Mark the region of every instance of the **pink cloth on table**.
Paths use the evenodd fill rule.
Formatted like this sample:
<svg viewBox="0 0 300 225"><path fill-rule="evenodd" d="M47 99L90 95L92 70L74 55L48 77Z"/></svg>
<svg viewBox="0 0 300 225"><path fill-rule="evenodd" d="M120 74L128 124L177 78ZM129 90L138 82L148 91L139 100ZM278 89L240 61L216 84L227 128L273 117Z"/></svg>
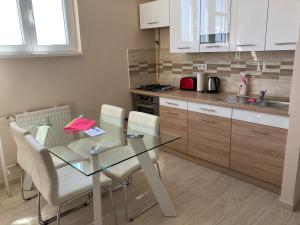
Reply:
<svg viewBox="0 0 300 225"><path fill-rule="evenodd" d="M88 130L94 126L96 122L95 120L85 119L87 118L78 117L80 118L77 118L72 121L67 125L64 128L65 131L83 131Z"/></svg>

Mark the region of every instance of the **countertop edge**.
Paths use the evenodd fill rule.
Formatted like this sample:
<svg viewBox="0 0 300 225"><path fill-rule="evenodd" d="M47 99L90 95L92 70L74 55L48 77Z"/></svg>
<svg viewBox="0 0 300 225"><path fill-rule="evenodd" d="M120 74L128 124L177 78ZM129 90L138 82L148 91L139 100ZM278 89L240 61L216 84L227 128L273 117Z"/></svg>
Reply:
<svg viewBox="0 0 300 225"><path fill-rule="evenodd" d="M130 93L141 94L152 96L162 97L175 99L177 100L188 101L198 103L208 104L217 106L228 107L235 109L246 110L261 113L273 114L274 115L289 117L289 113L286 111L275 109L250 105L244 105L232 103L225 102L225 101L226 96L227 97L233 94L229 94L227 93L217 94L210 94L211 99L207 100L208 99L202 99L199 97L182 96L178 96L178 93L183 94L186 92L184 91L177 90L165 92L154 92L146 91L130 88L129 91ZM224 100L219 100L221 95L224 99ZM217 96L215 100L213 100L213 96ZM191 93L192 92L187 92L186 91L187 95Z"/></svg>

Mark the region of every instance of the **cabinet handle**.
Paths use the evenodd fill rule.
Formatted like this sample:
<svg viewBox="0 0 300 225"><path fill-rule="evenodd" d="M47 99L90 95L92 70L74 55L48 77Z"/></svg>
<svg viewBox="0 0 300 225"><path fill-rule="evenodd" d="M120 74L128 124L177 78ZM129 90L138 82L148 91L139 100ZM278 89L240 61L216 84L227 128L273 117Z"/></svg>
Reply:
<svg viewBox="0 0 300 225"><path fill-rule="evenodd" d="M212 124L216 124L216 122L212 120L202 118L198 118L202 121L205 122Z"/></svg>
<svg viewBox="0 0 300 225"><path fill-rule="evenodd" d="M179 106L178 105L177 103L167 102L166 103L166 104L175 106Z"/></svg>
<svg viewBox="0 0 300 225"><path fill-rule="evenodd" d="M270 135L270 133L263 131L256 130L252 129L254 130L250 130L251 132L265 135Z"/></svg>
<svg viewBox="0 0 300 225"><path fill-rule="evenodd" d="M167 112L169 115L178 116L178 113L168 112L170 111Z"/></svg>
<svg viewBox="0 0 300 225"><path fill-rule="evenodd" d="M149 25L156 24L160 23L158 22L148 22Z"/></svg>
<svg viewBox="0 0 300 225"><path fill-rule="evenodd" d="M179 47L176 49L182 50L186 49L190 49L190 47Z"/></svg>
<svg viewBox="0 0 300 225"><path fill-rule="evenodd" d="M298 43L294 42L278 42L280 43L276 43L274 44L278 46L287 45L295 45Z"/></svg>
<svg viewBox="0 0 300 225"><path fill-rule="evenodd" d="M239 47L254 47L258 45L255 44L239 44L235 46Z"/></svg>
<svg viewBox="0 0 300 225"><path fill-rule="evenodd" d="M217 111L213 109L201 108L199 109L201 110L211 112L217 113L215 112Z"/></svg>
<svg viewBox="0 0 300 225"><path fill-rule="evenodd" d="M220 48L224 46L221 45L207 45L206 48Z"/></svg>

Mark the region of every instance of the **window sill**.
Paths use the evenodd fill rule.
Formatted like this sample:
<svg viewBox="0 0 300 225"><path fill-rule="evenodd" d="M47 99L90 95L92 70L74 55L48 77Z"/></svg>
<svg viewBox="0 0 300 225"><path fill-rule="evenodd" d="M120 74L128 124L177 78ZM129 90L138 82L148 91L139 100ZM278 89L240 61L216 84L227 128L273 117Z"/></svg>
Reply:
<svg viewBox="0 0 300 225"><path fill-rule="evenodd" d="M0 52L0 59L4 59L19 58L31 58L48 57L58 57L75 56L80 56L84 55L82 51L72 51L68 52L49 52L45 53L41 52L33 53L5 53L1 54Z"/></svg>

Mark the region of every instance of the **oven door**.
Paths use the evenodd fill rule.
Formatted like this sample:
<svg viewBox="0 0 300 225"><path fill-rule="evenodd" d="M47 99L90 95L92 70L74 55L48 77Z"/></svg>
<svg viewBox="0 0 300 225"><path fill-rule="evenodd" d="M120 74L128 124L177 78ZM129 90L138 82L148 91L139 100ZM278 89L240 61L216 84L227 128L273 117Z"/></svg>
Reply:
<svg viewBox="0 0 300 225"><path fill-rule="evenodd" d="M158 117L159 113L159 106L156 104L148 104L137 102L134 105L134 110L136 111L143 112L148 114L157 115Z"/></svg>

